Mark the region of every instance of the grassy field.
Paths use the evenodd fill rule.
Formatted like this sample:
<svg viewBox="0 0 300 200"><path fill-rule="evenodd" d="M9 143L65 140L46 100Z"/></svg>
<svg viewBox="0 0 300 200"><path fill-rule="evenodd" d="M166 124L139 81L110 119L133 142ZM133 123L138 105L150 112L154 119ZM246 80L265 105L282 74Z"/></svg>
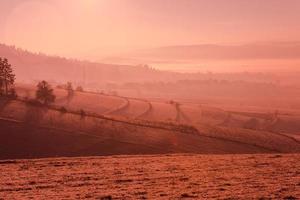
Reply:
<svg viewBox="0 0 300 200"><path fill-rule="evenodd" d="M0 199L83 199L201 199L286 199L293 200L300 197L300 158L298 154L282 154L221 155L182 155L175 154L171 155L133 156L120 156L73 158L53 158L33 160L12 160L0 161L0 170L5 171L0 178Z"/></svg>

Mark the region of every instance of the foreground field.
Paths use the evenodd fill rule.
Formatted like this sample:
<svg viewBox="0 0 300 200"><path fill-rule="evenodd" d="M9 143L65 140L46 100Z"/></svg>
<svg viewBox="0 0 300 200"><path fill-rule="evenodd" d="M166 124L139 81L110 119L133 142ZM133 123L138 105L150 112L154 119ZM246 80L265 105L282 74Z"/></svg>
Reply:
<svg viewBox="0 0 300 200"><path fill-rule="evenodd" d="M279 154L225 155L174 155L146 156L125 156L103 157L69 158L30 160L20 160L0 161L0 169L3 173L0 178L0 199L101 199L193 199L296 199L300 197L300 154Z"/></svg>

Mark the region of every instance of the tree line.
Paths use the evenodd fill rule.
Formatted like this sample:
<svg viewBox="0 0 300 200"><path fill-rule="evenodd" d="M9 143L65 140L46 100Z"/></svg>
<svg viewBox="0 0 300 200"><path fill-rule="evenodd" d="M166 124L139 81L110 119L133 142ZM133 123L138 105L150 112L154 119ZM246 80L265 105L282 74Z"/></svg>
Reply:
<svg viewBox="0 0 300 200"><path fill-rule="evenodd" d="M13 98L17 98L17 94L15 88L15 83L16 77L13 71L11 64L9 64L8 59L0 57L0 97ZM35 100L36 100L44 105L48 105L55 102L56 97L53 90L51 85L47 82L47 81L43 80L37 84L37 88L35 94ZM68 91L68 99L72 97L74 94L72 83L68 82L65 89ZM75 89L78 91L83 91L83 87L79 86Z"/></svg>

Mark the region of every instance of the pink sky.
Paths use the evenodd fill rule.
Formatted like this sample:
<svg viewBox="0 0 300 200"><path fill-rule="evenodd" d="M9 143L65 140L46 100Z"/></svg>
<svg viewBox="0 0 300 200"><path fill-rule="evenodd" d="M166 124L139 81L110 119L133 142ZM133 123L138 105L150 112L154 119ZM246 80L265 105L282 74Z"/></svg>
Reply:
<svg viewBox="0 0 300 200"><path fill-rule="evenodd" d="M300 0L294 0L42 0L0 0L0 42L14 45L37 52L40 51L50 54L91 59L141 48L171 45L184 45L210 43L217 44L235 44L262 41L300 41Z"/></svg>

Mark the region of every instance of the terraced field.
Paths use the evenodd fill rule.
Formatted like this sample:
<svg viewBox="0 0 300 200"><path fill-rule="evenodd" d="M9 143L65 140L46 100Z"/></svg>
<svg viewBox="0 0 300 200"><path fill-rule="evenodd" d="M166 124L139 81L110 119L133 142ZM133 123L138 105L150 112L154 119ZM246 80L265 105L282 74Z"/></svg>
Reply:
<svg viewBox="0 0 300 200"><path fill-rule="evenodd" d="M269 153L277 151L260 146L251 144L238 142L222 138L212 137L196 130L181 125L134 120L122 120L115 118L108 118L103 116L91 115L82 116L78 113L63 113L58 110L48 109L42 108L16 101L9 101L1 111L0 120L1 146L2 149L0 158L20 158L56 156L97 155L130 154L176 153L204 153L208 154L217 153ZM291 153L295 150L296 146L292 146Z"/></svg>
<svg viewBox="0 0 300 200"><path fill-rule="evenodd" d="M37 139L42 157L47 155L54 156L57 151L43 146L48 140L57 141L62 140L61 146L57 147L63 149L61 156L68 155L103 155L144 153L142 154L165 153L245 153L293 153L300 152L300 146L297 126L288 127L291 123L297 124L298 116L291 116L278 114L275 119L271 113L263 113L228 111L219 108L193 103L185 103L131 98L88 92L75 92L73 96L69 99L66 91L61 89L55 89L57 100L53 109L44 108L19 101L9 101L1 100L0 105L0 121L3 126L2 131L5 137L18 141L20 153L28 148L21 139L27 135L30 142L34 141L33 133L44 135ZM18 88L19 96L23 97L27 95L31 98L34 93L30 87ZM14 145L6 145L7 151L14 155L19 155L12 150ZM60 111L61 106L66 107L66 111ZM81 142L74 145L79 138ZM84 110L83 117L80 110ZM249 128L245 128L250 121ZM191 134L190 127L195 127L191 129L193 134ZM77 148L70 148L72 145ZM72 142L68 145L68 140ZM62 148L64 144L67 148ZM27 153L27 157L31 156Z"/></svg>
<svg viewBox="0 0 300 200"><path fill-rule="evenodd" d="M66 107L67 109L76 110L82 109L89 112L93 112L99 114L104 114L109 112L124 104L126 104L126 99L124 99L119 97L106 95L87 93L79 93L75 92L75 94L71 101Z"/></svg>
<svg viewBox="0 0 300 200"><path fill-rule="evenodd" d="M221 199L281 199L292 200L300 198L300 154L294 154L272 154L230 155L174 155L139 156L86 157L82 158L53 158L34 160L12 160L0 161L0 171L4 172L0 178L0 199L100 199Z"/></svg>
<svg viewBox="0 0 300 200"><path fill-rule="evenodd" d="M152 106L150 112L143 116L144 119L155 121L176 121L177 112L175 106L169 103L153 101L152 100L151 105Z"/></svg>
<svg viewBox="0 0 300 200"><path fill-rule="evenodd" d="M128 102L122 107L121 108L109 113L111 115L115 116L124 117L130 119L134 119L139 118L139 117L144 115L150 108L149 109L149 104L148 102L144 100L134 99L128 99L124 100Z"/></svg>

